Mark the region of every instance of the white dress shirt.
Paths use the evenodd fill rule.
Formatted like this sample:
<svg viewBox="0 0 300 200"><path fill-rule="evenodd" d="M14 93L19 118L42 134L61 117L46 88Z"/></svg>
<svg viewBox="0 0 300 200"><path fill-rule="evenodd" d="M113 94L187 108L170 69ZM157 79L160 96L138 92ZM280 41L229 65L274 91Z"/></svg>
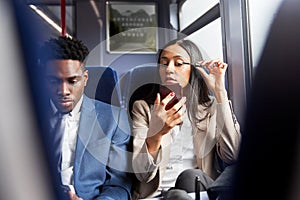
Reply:
<svg viewBox="0 0 300 200"><path fill-rule="evenodd" d="M166 168L165 174L159 187L158 191L164 190L168 190L170 187L174 187L177 178L180 173L187 169L192 169L197 167L197 165L194 150L192 130L191 124L189 120L187 115L185 115L183 121L184 121L182 125L178 125L173 128L170 134L172 138L170 150L170 157L169 162Z"/></svg>
<svg viewBox="0 0 300 200"><path fill-rule="evenodd" d="M81 104L82 106L83 97L81 97L81 98L77 104L64 120L66 120L65 123L65 128L63 132L62 151L61 173L61 178L62 184L68 186L73 193L75 193L74 184L73 171L75 155L76 144L78 128L79 126L79 122L81 111L80 113ZM58 110L54 107L54 105L51 101L51 104L54 110Z"/></svg>

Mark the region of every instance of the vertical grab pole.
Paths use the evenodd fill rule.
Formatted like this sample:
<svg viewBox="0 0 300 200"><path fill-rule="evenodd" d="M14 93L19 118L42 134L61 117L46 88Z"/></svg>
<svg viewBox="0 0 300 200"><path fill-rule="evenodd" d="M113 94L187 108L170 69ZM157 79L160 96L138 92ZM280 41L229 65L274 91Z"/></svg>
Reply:
<svg viewBox="0 0 300 200"><path fill-rule="evenodd" d="M61 29L62 27L61 35L64 36L66 35L66 4L65 0L61 0Z"/></svg>
<svg viewBox="0 0 300 200"><path fill-rule="evenodd" d="M197 175L195 178L195 200L200 200L201 199L200 192L201 191L200 186L200 177Z"/></svg>

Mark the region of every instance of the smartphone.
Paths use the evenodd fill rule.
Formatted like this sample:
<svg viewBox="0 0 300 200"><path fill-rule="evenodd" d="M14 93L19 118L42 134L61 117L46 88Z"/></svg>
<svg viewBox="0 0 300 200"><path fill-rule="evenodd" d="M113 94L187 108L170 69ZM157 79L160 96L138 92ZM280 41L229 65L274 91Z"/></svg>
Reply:
<svg viewBox="0 0 300 200"><path fill-rule="evenodd" d="M182 97L182 88L179 83L175 83L177 84L164 84L160 85L160 93L161 99L163 99L173 91L175 93L175 97L173 97L166 106L165 109L168 110L174 106Z"/></svg>

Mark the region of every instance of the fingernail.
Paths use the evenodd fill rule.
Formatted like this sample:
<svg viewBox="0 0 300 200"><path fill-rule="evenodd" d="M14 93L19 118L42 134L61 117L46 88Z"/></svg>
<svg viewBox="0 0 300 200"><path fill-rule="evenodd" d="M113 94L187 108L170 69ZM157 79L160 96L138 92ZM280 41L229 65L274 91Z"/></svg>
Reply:
<svg viewBox="0 0 300 200"><path fill-rule="evenodd" d="M175 96L175 92L171 92L170 95L171 96Z"/></svg>

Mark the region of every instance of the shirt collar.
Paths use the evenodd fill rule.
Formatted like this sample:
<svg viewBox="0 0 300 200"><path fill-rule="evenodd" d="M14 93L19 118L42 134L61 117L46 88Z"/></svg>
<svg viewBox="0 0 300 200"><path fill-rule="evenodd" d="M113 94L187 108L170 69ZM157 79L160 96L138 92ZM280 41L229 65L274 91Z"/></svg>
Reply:
<svg viewBox="0 0 300 200"><path fill-rule="evenodd" d="M83 101L83 94L80 99L76 105L70 113L71 116L76 116L80 111L81 106Z"/></svg>

